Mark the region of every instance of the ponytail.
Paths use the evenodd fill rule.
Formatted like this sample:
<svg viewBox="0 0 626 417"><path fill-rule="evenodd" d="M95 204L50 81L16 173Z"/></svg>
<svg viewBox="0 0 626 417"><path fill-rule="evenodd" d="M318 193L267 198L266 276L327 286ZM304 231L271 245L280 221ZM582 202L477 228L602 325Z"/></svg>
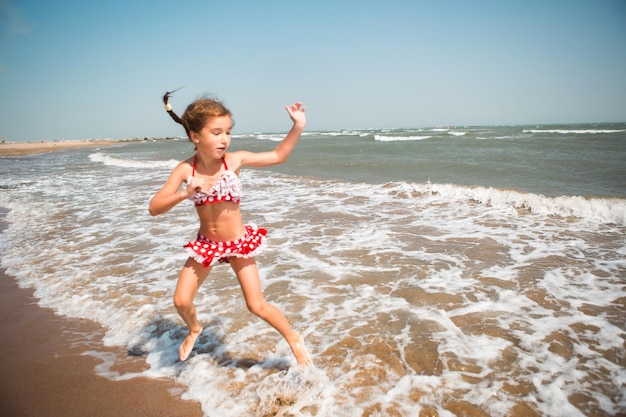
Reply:
<svg viewBox="0 0 626 417"><path fill-rule="evenodd" d="M171 105L169 103L169 97L174 94L173 93L179 89L179 88L172 91L167 91L163 97L163 103L164 101L165 108L168 113L174 121L180 124L184 127L187 134L190 138L190 132L185 121L178 116L173 110Z"/></svg>

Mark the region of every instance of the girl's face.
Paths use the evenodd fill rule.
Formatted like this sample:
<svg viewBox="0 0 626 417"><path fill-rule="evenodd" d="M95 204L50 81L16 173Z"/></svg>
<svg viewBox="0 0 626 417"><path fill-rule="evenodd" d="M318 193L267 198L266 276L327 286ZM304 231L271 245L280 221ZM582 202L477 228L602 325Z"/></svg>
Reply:
<svg viewBox="0 0 626 417"><path fill-rule="evenodd" d="M230 116L223 116L219 117L214 117L209 119L200 132L192 132L191 139L197 145L198 151L202 152L216 159L221 159L224 155L230 145L231 139L232 121Z"/></svg>

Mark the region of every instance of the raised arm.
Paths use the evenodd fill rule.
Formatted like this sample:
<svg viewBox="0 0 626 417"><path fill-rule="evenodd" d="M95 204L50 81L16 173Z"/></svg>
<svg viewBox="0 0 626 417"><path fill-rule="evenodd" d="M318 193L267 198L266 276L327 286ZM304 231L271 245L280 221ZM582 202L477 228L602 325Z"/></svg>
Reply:
<svg viewBox="0 0 626 417"><path fill-rule="evenodd" d="M303 131L306 124L305 108L300 101L285 107L293 124L291 129L286 136L273 151L256 153L248 152L236 152L240 158L240 166L261 167L280 164L286 161L296 145Z"/></svg>

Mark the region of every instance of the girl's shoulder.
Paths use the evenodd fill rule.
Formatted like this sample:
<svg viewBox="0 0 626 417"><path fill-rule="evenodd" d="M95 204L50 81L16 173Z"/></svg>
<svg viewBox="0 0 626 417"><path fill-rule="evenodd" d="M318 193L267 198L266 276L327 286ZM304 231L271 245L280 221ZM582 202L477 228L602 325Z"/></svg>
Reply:
<svg viewBox="0 0 626 417"><path fill-rule="evenodd" d="M172 173L181 177L185 179L192 174L193 168L194 157L193 156L189 158L179 162L173 169Z"/></svg>
<svg viewBox="0 0 626 417"><path fill-rule="evenodd" d="M229 170L238 173L242 167L242 163L245 151L235 151L233 152L227 152L224 156L227 165Z"/></svg>
<svg viewBox="0 0 626 417"><path fill-rule="evenodd" d="M194 155L193 155L188 158L180 162L178 165L179 166L183 165L183 166L187 165L185 166L193 167L193 164L196 156Z"/></svg>

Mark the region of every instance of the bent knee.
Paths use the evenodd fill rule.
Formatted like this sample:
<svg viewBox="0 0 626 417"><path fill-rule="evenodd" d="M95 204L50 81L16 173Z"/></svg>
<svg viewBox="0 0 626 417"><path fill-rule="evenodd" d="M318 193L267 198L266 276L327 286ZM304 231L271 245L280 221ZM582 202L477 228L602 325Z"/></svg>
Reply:
<svg viewBox="0 0 626 417"><path fill-rule="evenodd" d="M193 305L193 301L191 298L175 294L173 298L173 303L177 310L186 309Z"/></svg>
<svg viewBox="0 0 626 417"><path fill-rule="evenodd" d="M260 317L263 317L265 312L267 308L267 302L263 299L259 300L256 300L252 302L246 302L247 307L250 312Z"/></svg>

